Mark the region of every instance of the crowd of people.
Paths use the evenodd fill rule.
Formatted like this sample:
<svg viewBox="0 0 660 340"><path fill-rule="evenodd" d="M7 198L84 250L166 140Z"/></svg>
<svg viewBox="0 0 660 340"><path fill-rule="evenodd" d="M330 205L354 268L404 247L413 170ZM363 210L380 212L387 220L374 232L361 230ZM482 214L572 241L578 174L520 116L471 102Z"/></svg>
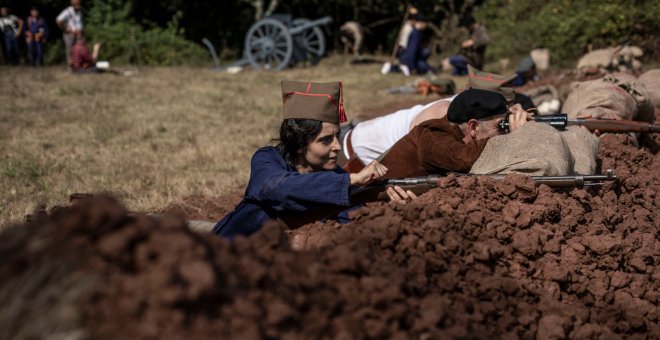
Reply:
<svg viewBox="0 0 660 340"><path fill-rule="evenodd" d="M28 64L35 67L44 66L44 53L50 34L47 20L41 15L38 7L32 6L27 17L23 19L11 13L10 8L3 6L0 10L0 30L2 34L2 50L5 62L11 65L18 65L21 59L20 54L21 39L25 43ZM70 5L57 16L55 21L58 27L62 32L62 38L64 45L67 64L73 73L98 72L96 63L101 44L95 44L91 52L86 43L84 32L83 14L80 0L71 0Z"/></svg>

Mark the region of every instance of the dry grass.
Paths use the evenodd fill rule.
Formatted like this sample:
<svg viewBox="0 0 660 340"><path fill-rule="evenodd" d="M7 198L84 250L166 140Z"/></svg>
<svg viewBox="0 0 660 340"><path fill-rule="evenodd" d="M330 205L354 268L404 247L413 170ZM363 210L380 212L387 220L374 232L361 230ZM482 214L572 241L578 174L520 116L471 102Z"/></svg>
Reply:
<svg viewBox="0 0 660 340"><path fill-rule="evenodd" d="M284 79L323 81L342 80L345 85L345 105L350 116L374 107L420 96L386 95L382 90L412 81L400 75L383 76L379 73L380 65L345 66L339 58L327 58L318 67L293 69L278 73L248 71L234 75L193 68L169 68L147 69L132 77L121 77L108 74L92 75L72 75L60 67L41 69L0 67L0 208L0 226L20 220L38 204L66 204L70 193L109 191L124 199L131 209L142 211L154 211L190 195L219 195L246 184L249 174L249 160L255 149L268 143L279 127L281 107L279 80Z"/></svg>

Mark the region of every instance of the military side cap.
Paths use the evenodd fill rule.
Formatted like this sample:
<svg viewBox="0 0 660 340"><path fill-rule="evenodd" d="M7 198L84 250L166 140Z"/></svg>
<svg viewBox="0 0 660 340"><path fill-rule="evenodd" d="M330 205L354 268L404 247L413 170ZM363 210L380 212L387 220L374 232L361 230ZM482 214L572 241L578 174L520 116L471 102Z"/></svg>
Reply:
<svg viewBox="0 0 660 340"><path fill-rule="evenodd" d="M281 84L283 103L283 119L312 119L335 124L339 124L347 121L343 105L343 91L341 82L324 83L320 83L289 81L282 81Z"/></svg>
<svg viewBox="0 0 660 340"><path fill-rule="evenodd" d="M497 115L503 114L507 112L507 101L504 96L497 92L478 89L469 89L456 96L449 106L447 115L447 119L451 122L460 124L468 121L472 119L482 119Z"/></svg>
<svg viewBox="0 0 660 340"><path fill-rule="evenodd" d="M468 83L470 88L499 92L509 100L513 100L515 95L515 90L507 85L516 78L516 74L509 76L505 76L487 72L481 71L468 64Z"/></svg>

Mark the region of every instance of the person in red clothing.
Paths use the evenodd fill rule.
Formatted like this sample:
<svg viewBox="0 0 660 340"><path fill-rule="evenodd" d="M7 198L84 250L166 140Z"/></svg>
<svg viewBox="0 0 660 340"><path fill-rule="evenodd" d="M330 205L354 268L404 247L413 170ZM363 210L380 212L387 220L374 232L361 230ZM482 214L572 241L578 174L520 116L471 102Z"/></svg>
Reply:
<svg viewBox="0 0 660 340"><path fill-rule="evenodd" d="M78 33L75 37L75 41L71 51L71 62L70 66L73 73L78 73L97 72L96 61L100 48L100 44L95 44L93 48L93 52L90 54L84 35Z"/></svg>

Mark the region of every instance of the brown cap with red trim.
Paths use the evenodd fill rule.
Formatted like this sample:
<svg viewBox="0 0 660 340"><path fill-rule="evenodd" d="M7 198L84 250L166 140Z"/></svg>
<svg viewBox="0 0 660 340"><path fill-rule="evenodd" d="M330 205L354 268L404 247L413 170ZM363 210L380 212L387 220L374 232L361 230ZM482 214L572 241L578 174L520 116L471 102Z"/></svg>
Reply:
<svg viewBox="0 0 660 340"><path fill-rule="evenodd" d="M342 82L322 83L303 82L291 81L282 81L281 85L283 101L283 119L290 119L294 118L303 119L311 119L336 124L344 123L347 119L344 111L343 102Z"/></svg>
<svg viewBox="0 0 660 340"><path fill-rule="evenodd" d="M513 88L506 86L517 77L515 74L510 76L505 76L487 72L481 71L470 65L468 65L468 83L470 88L475 89L479 89L498 92L504 96L508 100L513 100L515 96L515 93Z"/></svg>

